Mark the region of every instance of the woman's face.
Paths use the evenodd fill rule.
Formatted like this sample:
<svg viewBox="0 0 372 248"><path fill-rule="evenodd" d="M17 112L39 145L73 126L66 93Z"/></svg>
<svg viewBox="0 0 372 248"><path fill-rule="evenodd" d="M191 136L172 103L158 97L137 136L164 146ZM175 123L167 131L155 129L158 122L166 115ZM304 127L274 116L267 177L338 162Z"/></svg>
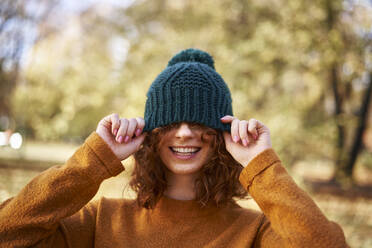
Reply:
<svg viewBox="0 0 372 248"><path fill-rule="evenodd" d="M183 122L176 127L170 130L164 135L159 143L159 154L161 159L169 171L174 174L184 175L189 174L196 174L210 158L212 154L211 142L212 138L210 135L204 135L204 144L201 138L203 131L200 125Z"/></svg>

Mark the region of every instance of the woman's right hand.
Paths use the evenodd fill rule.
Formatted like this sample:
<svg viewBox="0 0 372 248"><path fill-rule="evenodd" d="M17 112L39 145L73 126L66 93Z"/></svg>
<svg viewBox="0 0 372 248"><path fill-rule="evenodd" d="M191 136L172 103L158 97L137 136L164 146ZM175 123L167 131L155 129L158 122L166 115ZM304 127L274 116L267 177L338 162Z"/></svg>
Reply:
<svg viewBox="0 0 372 248"><path fill-rule="evenodd" d="M124 160L138 150L143 142L145 137L147 133L142 133L145 123L144 119L140 117L127 119L125 118L119 118L118 114L114 113L103 118L99 123L97 127L96 131L101 138L106 142L113 152L120 160Z"/></svg>

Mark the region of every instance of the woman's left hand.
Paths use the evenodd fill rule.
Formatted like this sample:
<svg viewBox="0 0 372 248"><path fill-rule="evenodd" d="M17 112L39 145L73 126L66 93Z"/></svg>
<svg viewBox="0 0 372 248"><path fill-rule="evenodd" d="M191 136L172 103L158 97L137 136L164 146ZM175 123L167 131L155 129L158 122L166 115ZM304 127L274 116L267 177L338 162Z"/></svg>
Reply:
<svg viewBox="0 0 372 248"><path fill-rule="evenodd" d="M245 168L253 158L260 153L268 148L272 148L269 129L261 122L255 119L251 119L248 121L244 120L240 120L233 116L227 115L221 118L221 122L226 123L231 123L231 135L227 132L223 133L225 141L227 151L231 154L233 158L237 161Z"/></svg>

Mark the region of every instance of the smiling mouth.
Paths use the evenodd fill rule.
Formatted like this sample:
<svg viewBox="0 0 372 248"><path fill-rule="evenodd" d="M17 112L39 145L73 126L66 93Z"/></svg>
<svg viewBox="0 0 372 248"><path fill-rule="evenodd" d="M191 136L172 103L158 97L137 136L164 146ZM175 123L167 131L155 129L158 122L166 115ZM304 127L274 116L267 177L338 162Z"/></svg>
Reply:
<svg viewBox="0 0 372 248"><path fill-rule="evenodd" d="M183 156L189 156L197 153L202 149L199 147L185 148L173 147L169 147L169 148L172 152L172 153Z"/></svg>

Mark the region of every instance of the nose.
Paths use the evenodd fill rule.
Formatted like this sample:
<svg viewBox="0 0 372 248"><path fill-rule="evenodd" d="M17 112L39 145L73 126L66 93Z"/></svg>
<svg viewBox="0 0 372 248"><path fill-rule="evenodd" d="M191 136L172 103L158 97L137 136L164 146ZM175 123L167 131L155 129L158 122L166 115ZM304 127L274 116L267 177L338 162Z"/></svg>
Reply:
<svg viewBox="0 0 372 248"><path fill-rule="evenodd" d="M176 133L176 137L179 138L189 138L194 136L194 132L192 131L187 123L181 123L180 127L177 129Z"/></svg>

